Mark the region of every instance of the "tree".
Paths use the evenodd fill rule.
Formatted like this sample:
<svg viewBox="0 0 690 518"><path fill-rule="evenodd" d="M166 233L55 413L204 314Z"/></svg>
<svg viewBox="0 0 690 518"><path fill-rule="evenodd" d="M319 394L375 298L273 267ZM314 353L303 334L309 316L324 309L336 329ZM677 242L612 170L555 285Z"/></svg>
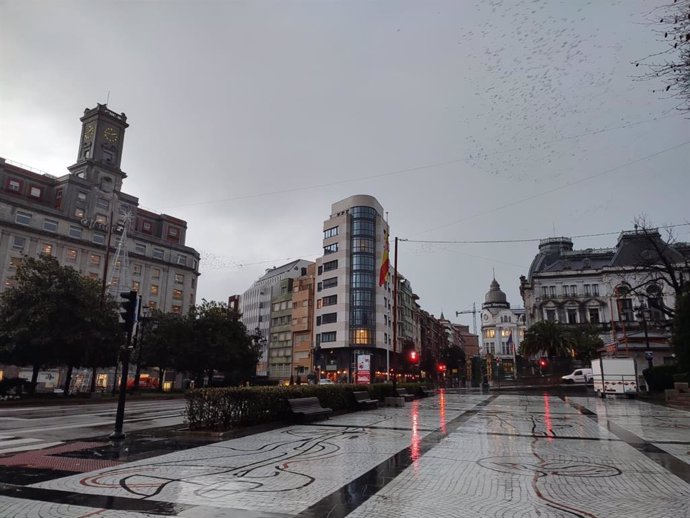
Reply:
<svg viewBox="0 0 690 518"><path fill-rule="evenodd" d="M676 300L676 311L674 321L672 341L675 355L682 372L690 372L690 292L687 292Z"/></svg>
<svg viewBox="0 0 690 518"><path fill-rule="evenodd" d="M525 357L534 356L563 357L572 356L572 348L568 339L565 326L551 321L541 321L534 324L525 332L525 336L520 345L520 354Z"/></svg>
<svg viewBox="0 0 690 518"><path fill-rule="evenodd" d="M64 364L68 366L68 373L65 382L65 395L69 392L72 368L87 363L87 358L95 359L102 351L116 349L122 338L118 325L114 303L110 300L102 308L99 285L94 281L83 277L71 267L61 266L54 257L43 255L37 258L24 257L17 269L16 284L6 289L0 296L0 335L4 336L3 345L7 359L18 365L33 365L31 385L34 390L39 370L44 366Z"/></svg>
<svg viewBox="0 0 690 518"><path fill-rule="evenodd" d="M582 361L584 363L589 364L595 356L598 349L605 344L599 335L599 329L594 325L587 323L586 324L570 325L565 329L566 335L565 339L571 348L574 355L575 359Z"/></svg>
<svg viewBox="0 0 690 518"><path fill-rule="evenodd" d="M173 367L179 371L189 372L200 386L205 376L210 385L214 372L224 372L226 383L236 385L252 376L260 354L258 345L248 336L244 324L239 320L240 316L236 311L229 309L225 303L211 302L203 300L201 304L193 307L188 315L165 315L158 312L152 319L151 330L147 332L144 343L143 361L145 365L157 365L161 370L165 367Z"/></svg>
<svg viewBox="0 0 690 518"><path fill-rule="evenodd" d="M629 285L630 292L646 303L647 307L661 313L672 322L675 312L675 306L666 304L660 291L672 291L676 301L690 289L688 281L688 274L690 270L690 244L677 242L671 229L667 229L667 236L663 239L658 229L651 226L644 217L640 216L635 219L635 235L637 243L635 255L629 259L633 262L633 272L635 276L635 282ZM621 280L624 282L630 279L631 275L624 275Z"/></svg>
<svg viewBox="0 0 690 518"><path fill-rule="evenodd" d="M646 70L641 79L661 79L667 85L659 90L680 100L679 110L690 111L690 0L674 0L672 4L664 6L652 12L654 18L653 22L657 27L656 31L660 40L666 43L666 49L634 63L636 67L643 66Z"/></svg>

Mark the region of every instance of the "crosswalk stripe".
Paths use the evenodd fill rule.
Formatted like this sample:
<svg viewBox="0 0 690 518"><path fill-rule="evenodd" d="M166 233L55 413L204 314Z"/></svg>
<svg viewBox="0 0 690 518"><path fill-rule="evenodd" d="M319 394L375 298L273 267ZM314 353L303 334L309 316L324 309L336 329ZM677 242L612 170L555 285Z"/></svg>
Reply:
<svg viewBox="0 0 690 518"><path fill-rule="evenodd" d="M65 443L62 441L57 441L55 442L42 442L38 444L26 444L22 446L18 446L13 448L0 448L0 454L11 453L26 451L42 449L60 445Z"/></svg>

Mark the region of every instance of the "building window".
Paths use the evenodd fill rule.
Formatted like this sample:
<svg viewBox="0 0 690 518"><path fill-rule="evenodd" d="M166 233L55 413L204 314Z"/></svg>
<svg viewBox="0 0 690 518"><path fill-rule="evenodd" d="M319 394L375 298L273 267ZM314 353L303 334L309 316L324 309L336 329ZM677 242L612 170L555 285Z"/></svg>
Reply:
<svg viewBox="0 0 690 518"><path fill-rule="evenodd" d="M151 277L154 279L159 279L161 275L161 270L158 268L152 268L151 271Z"/></svg>
<svg viewBox="0 0 690 518"><path fill-rule="evenodd" d="M332 244L328 245L323 248L324 252L324 255L326 255L337 252L338 250L338 246L337 242Z"/></svg>
<svg viewBox="0 0 690 518"><path fill-rule="evenodd" d="M183 254L178 254L177 257L177 264L180 265L185 265L186 267L186 256L182 255Z"/></svg>
<svg viewBox="0 0 690 518"><path fill-rule="evenodd" d="M48 243L43 243L40 249L40 253L43 255L52 255L53 247L53 245Z"/></svg>
<svg viewBox="0 0 690 518"><path fill-rule="evenodd" d="M550 322L555 322L556 320L556 314L555 310L551 309L547 309L546 312L546 320Z"/></svg>
<svg viewBox="0 0 690 518"><path fill-rule="evenodd" d="M145 255L146 253L146 245L142 243L135 242L135 253L142 255Z"/></svg>
<svg viewBox="0 0 690 518"><path fill-rule="evenodd" d="M589 296L591 296L590 284L584 284L583 288L584 290L584 295L588 297Z"/></svg>
<svg viewBox="0 0 690 518"><path fill-rule="evenodd" d="M549 294L551 297L555 297L556 295L556 287L554 286L549 286Z"/></svg>
<svg viewBox="0 0 690 518"><path fill-rule="evenodd" d="M107 210L109 209L110 204L108 200L104 198L99 197L96 201L96 207L100 209Z"/></svg>
<svg viewBox="0 0 690 518"><path fill-rule="evenodd" d="M69 233L69 237L71 237L79 239L82 237L82 228L77 226L71 225L70 224Z"/></svg>
<svg viewBox="0 0 690 518"><path fill-rule="evenodd" d="M507 337L510 335L511 331L509 328L502 328L501 331L501 336L503 337Z"/></svg>
<svg viewBox="0 0 690 518"><path fill-rule="evenodd" d="M87 197L87 193L85 192L79 191L77 194L77 200L82 202L86 201Z"/></svg>
<svg viewBox="0 0 690 518"><path fill-rule="evenodd" d="M56 189L55 194L55 205L54 203L55 208L61 208L62 206L63 188L58 188L60 189Z"/></svg>
<svg viewBox="0 0 690 518"><path fill-rule="evenodd" d="M352 337L355 344L361 345L370 344L370 329L365 329L359 328L353 330L353 335Z"/></svg>
<svg viewBox="0 0 690 518"><path fill-rule="evenodd" d="M108 221L107 216L103 214L97 213L95 217L95 221L96 223L105 225Z"/></svg>
<svg viewBox="0 0 690 518"><path fill-rule="evenodd" d="M321 333L321 342L335 342L336 340L336 332L335 331L331 332Z"/></svg>
<svg viewBox="0 0 690 518"><path fill-rule="evenodd" d="M599 293L598 284L592 284L592 295L595 296L599 296Z"/></svg>
<svg viewBox="0 0 690 518"><path fill-rule="evenodd" d="M15 236L14 235L12 248L16 250L23 250L25 246L26 241L25 237Z"/></svg>
<svg viewBox="0 0 690 518"><path fill-rule="evenodd" d="M15 222L19 224L28 225L31 223L32 214L20 211L17 211L16 214L15 218Z"/></svg>
<svg viewBox="0 0 690 518"><path fill-rule="evenodd" d="M140 288L140 282L138 281L132 281L132 285L131 289L134 291L135 291L139 292Z"/></svg>
<svg viewBox="0 0 690 518"><path fill-rule="evenodd" d="M50 232L57 232L58 228L58 221L53 220L49 219L45 219L44 222L43 229Z"/></svg>
<svg viewBox="0 0 690 518"><path fill-rule="evenodd" d="M10 257L9 265L10 269L16 269L21 264L21 260L23 260L19 257Z"/></svg>
<svg viewBox="0 0 690 518"><path fill-rule="evenodd" d="M172 305L171 309L171 313L176 314L181 314L182 312L182 306L180 305Z"/></svg>
<svg viewBox="0 0 690 518"><path fill-rule="evenodd" d="M157 296L159 292L159 288L158 285L154 284L151 284L150 287L150 295Z"/></svg>
<svg viewBox="0 0 690 518"><path fill-rule="evenodd" d="M157 303L154 301L148 301L148 307L153 310L157 309Z"/></svg>
<svg viewBox="0 0 690 518"><path fill-rule="evenodd" d="M142 271L142 265L137 263L134 263L132 266L134 275L141 275Z"/></svg>
<svg viewBox="0 0 690 518"><path fill-rule="evenodd" d="M316 325L319 326L320 326L322 322L322 318L321 316L317 316L316 319Z"/></svg>
<svg viewBox="0 0 690 518"><path fill-rule="evenodd" d="M338 235L338 228L337 226L325 230L324 233L324 239L330 238Z"/></svg>
<svg viewBox="0 0 690 518"><path fill-rule="evenodd" d="M495 338L496 334L496 330L492 328L488 329L485 329L484 333L484 337L487 338Z"/></svg>
<svg viewBox="0 0 690 518"><path fill-rule="evenodd" d="M322 275L323 270L323 266L318 266L317 271L317 275Z"/></svg>
<svg viewBox="0 0 690 518"><path fill-rule="evenodd" d="M80 219L84 218L85 214L85 213L84 209L80 208L75 208L74 215L75 217Z"/></svg>
<svg viewBox="0 0 690 518"><path fill-rule="evenodd" d="M154 259L164 260L164 250L159 248L155 248L153 249L153 253L152 255Z"/></svg>
<svg viewBox="0 0 690 518"><path fill-rule="evenodd" d="M329 313L322 315L322 323L325 324L333 323L337 322L337 313L333 312L335 313Z"/></svg>
<svg viewBox="0 0 690 518"><path fill-rule="evenodd" d="M324 279L323 284L323 288L325 289L332 288L337 286L337 277L332 277L334 278Z"/></svg>
<svg viewBox="0 0 690 518"><path fill-rule="evenodd" d="M568 324L576 324L577 322L577 309L571 308L570 307L567 311Z"/></svg>
<svg viewBox="0 0 690 518"><path fill-rule="evenodd" d="M20 180L10 179L7 184L8 190L16 192L19 192L21 189L21 184Z"/></svg>
<svg viewBox="0 0 690 518"><path fill-rule="evenodd" d="M93 238L93 242L96 244L105 244L105 235L103 234L98 233L94 233Z"/></svg>
<svg viewBox="0 0 690 518"><path fill-rule="evenodd" d="M562 288L563 292L563 296L568 297L570 294L570 289L569 285L563 285Z"/></svg>
<svg viewBox="0 0 690 518"><path fill-rule="evenodd" d="M333 295L331 296L325 297L321 300L323 300L322 305L325 306L333 305L337 304L337 295Z"/></svg>
<svg viewBox="0 0 690 518"><path fill-rule="evenodd" d="M42 191L41 187L31 186L30 191L30 196L34 198L40 199L42 195Z"/></svg>
<svg viewBox="0 0 690 518"><path fill-rule="evenodd" d="M332 260L334 261L330 261L323 263L323 271L326 272L334 270L338 268L338 260Z"/></svg>
<svg viewBox="0 0 690 518"><path fill-rule="evenodd" d="M87 275L88 278L94 280L98 280L99 278L99 274L95 272L89 272Z"/></svg>
<svg viewBox="0 0 690 518"><path fill-rule="evenodd" d="M16 281L15 277L7 277L4 284L5 284L5 287L10 288L15 286L16 285Z"/></svg>
<svg viewBox="0 0 690 518"><path fill-rule="evenodd" d="M167 236L169 240L175 241L179 241L180 233L179 229L175 227L169 227L168 230Z"/></svg>
<svg viewBox="0 0 690 518"><path fill-rule="evenodd" d="M89 262L90 264L95 266L100 265L101 261L101 256L96 254L90 254L89 258Z"/></svg>
<svg viewBox="0 0 690 518"><path fill-rule="evenodd" d="M178 300L182 300L183 298L183 294L182 290L176 289L174 289L173 292L173 299Z"/></svg>
<svg viewBox="0 0 690 518"><path fill-rule="evenodd" d="M577 285L572 285L570 286L571 296L576 297L578 294Z"/></svg>
<svg viewBox="0 0 690 518"><path fill-rule="evenodd" d="M600 323L599 310L598 308L589 308L589 319L590 323L594 324L598 324Z"/></svg>
<svg viewBox="0 0 690 518"><path fill-rule="evenodd" d="M152 233L152 223L149 221L143 221L142 224L142 231L146 233Z"/></svg>
<svg viewBox="0 0 690 518"><path fill-rule="evenodd" d="M67 248L66 251L66 260L72 262L76 262L78 256L78 252L77 249L71 248Z"/></svg>
<svg viewBox="0 0 690 518"><path fill-rule="evenodd" d="M174 280L175 284L184 284L184 275L176 273L174 276Z"/></svg>

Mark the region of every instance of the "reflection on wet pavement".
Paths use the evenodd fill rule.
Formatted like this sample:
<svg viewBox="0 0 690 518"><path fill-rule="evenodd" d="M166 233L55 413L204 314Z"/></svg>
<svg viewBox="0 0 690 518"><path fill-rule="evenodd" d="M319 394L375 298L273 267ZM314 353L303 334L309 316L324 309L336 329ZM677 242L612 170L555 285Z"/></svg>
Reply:
<svg viewBox="0 0 690 518"><path fill-rule="evenodd" d="M23 512L25 516L85 516L84 509L125 517L154 515L203 516L353 516L524 516L573 517L685 516L685 504L690 498L688 455L690 445L686 427L690 421L690 412L657 407L641 401L597 401L586 398L565 398L546 395L491 395L457 391L408 403L402 408L385 408L336 416L321 423L285 427L199 446L192 441L165 439L143 441L123 456L104 448L92 450L109 459L132 460L160 451L170 452L79 474L38 481L29 487L5 486L0 492L0 517L40 504L40 509ZM80 456L84 453L72 452L64 455Z"/></svg>

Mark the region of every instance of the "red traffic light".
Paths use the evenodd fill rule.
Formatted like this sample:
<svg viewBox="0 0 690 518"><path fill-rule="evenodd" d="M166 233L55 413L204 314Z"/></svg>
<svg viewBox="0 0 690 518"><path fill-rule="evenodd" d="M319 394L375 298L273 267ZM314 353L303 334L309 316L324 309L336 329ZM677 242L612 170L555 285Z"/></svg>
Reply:
<svg viewBox="0 0 690 518"><path fill-rule="evenodd" d="M547 360L543 358L539 361L540 368L541 367L546 367L547 363Z"/></svg>
<svg viewBox="0 0 690 518"><path fill-rule="evenodd" d="M446 370L446 365L444 364L438 364L437 368L439 372L445 372Z"/></svg>
<svg viewBox="0 0 690 518"><path fill-rule="evenodd" d="M409 359L412 363L416 363L418 361L419 357L417 352L413 350L409 352Z"/></svg>

